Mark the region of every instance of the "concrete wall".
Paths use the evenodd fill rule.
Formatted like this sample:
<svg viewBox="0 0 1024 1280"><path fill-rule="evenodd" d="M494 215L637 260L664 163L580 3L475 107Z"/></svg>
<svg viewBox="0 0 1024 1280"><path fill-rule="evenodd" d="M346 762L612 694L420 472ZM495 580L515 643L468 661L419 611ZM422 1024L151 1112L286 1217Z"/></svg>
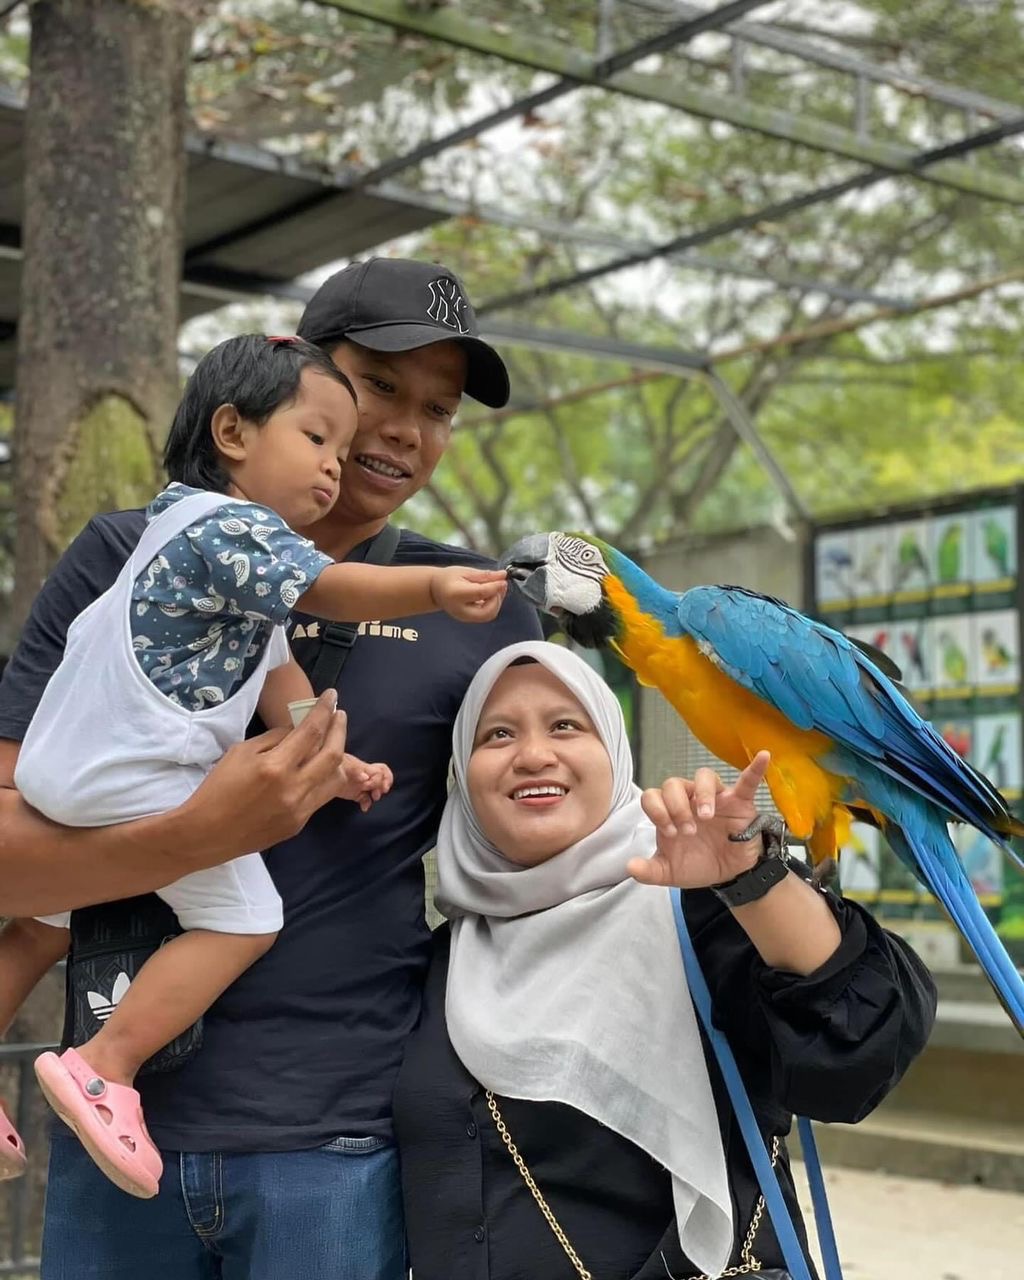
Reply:
<svg viewBox="0 0 1024 1280"><path fill-rule="evenodd" d="M774 527L757 527L713 536L687 536L663 545L642 560L644 569L662 585L677 592L702 584L724 584L744 586L779 598L797 607L803 607L803 567L808 531L798 528L792 540L786 540ZM642 785L656 785L672 773L692 776L693 769L704 763L720 764L693 737L658 691L641 688L639 702L639 772ZM722 776L734 776L734 772L722 765ZM771 807L766 791L763 799L766 807Z"/></svg>

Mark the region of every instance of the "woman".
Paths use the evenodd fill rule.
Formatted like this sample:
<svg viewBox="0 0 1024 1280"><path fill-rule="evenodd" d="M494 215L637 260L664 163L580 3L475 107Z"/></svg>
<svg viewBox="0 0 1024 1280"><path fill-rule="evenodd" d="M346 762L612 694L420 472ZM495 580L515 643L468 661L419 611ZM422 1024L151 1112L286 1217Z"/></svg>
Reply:
<svg viewBox="0 0 1024 1280"><path fill-rule="evenodd" d="M619 705L605 684L577 656L551 644L530 641L501 650L483 666L468 691L454 730L455 782L438 839L439 905L451 924L437 931L420 1025L409 1042L394 1101L414 1280L665 1279L751 1271L782 1278L784 1264L715 1062L698 1029L681 964L667 885L684 888L686 917L720 1023L730 1039L802 1240L804 1236L783 1140L795 1111L822 1120L856 1121L878 1104L924 1045L934 1015L935 989L918 957L855 905L815 889L797 870L784 870L758 898L745 876L762 855L761 839L733 841L755 818L754 794L769 759L763 752L730 789L709 769L643 794L632 783L632 763ZM730 909L718 893L747 903Z"/></svg>

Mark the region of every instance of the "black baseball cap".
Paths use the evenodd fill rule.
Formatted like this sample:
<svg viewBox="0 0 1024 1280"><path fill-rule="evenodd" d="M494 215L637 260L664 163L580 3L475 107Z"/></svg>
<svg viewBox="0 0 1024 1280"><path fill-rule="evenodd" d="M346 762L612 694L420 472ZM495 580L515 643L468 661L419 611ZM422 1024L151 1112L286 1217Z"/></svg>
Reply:
<svg viewBox="0 0 1024 1280"><path fill-rule="evenodd" d="M508 372L499 354L479 337L475 314L458 277L444 266L413 260L376 257L351 264L327 279L308 302L296 330L299 336L322 347L345 338L377 352L408 351L444 340L457 341L467 354L466 394L489 407L500 408L508 402L510 391Z"/></svg>

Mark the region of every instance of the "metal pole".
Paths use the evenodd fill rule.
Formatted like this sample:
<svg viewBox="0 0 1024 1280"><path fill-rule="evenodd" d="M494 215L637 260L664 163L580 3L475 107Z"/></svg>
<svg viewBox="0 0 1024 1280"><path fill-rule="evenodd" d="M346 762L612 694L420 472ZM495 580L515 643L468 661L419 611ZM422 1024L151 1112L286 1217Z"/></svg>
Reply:
<svg viewBox="0 0 1024 1280"><path fill-rule="evenodd" d="M810 513L791 484L786 474L757 430L753 419L746 408L728 385L713 368L696 376L705 382L714 395L740 440L749 446L795 515L802 519L808 519Z"/></svg>
<svg viewBox="0 0 1024 1280"><path fill-rule="evenodd" d="M479 315L537 300L645 262L709 242L735 232L756 226L760 223L780 220L796 212L878 184L889 177L916 175L945 160L966 155L1024 131L1024 114L947 144L920 152L911 157L897 170L875 165L841 181L805 192L801 194L683 235L641 252L631 253L568 276L559 277L537 286L488 300L476 309Z"/></svg>

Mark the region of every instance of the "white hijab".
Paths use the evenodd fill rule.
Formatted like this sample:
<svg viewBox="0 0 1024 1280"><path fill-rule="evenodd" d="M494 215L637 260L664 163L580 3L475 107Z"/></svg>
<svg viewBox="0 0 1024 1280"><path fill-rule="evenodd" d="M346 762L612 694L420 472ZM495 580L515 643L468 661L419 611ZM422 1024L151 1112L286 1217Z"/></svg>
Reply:
<svg viewBox="0 0 1024 1280"><path fill-rule="evenodd" d="M637 884L625 873L629 857L653 855L656 833L641 809L624 722L617 700L602 679L576 655L551 643L533 641L511 645L489 658L472 681L453 729L454 783L438 834L438 909L452 921L451 959L446 992L447 1029L463 1066L483 1085L502 1095L531 1101L556 1101L576 1108L633 1142L670 1172L681 1248L694 1266L716 1277L727 1264L733 1245L731 1201L716 1112L692 1003L683 970L668 890ZM506 859L482 833L468 798L466 772L480 715L495 681L518 658L531 657L559 678L586 710L612 760L613 804L605 822L585 838L539 866L524 868Z"/></svg>

